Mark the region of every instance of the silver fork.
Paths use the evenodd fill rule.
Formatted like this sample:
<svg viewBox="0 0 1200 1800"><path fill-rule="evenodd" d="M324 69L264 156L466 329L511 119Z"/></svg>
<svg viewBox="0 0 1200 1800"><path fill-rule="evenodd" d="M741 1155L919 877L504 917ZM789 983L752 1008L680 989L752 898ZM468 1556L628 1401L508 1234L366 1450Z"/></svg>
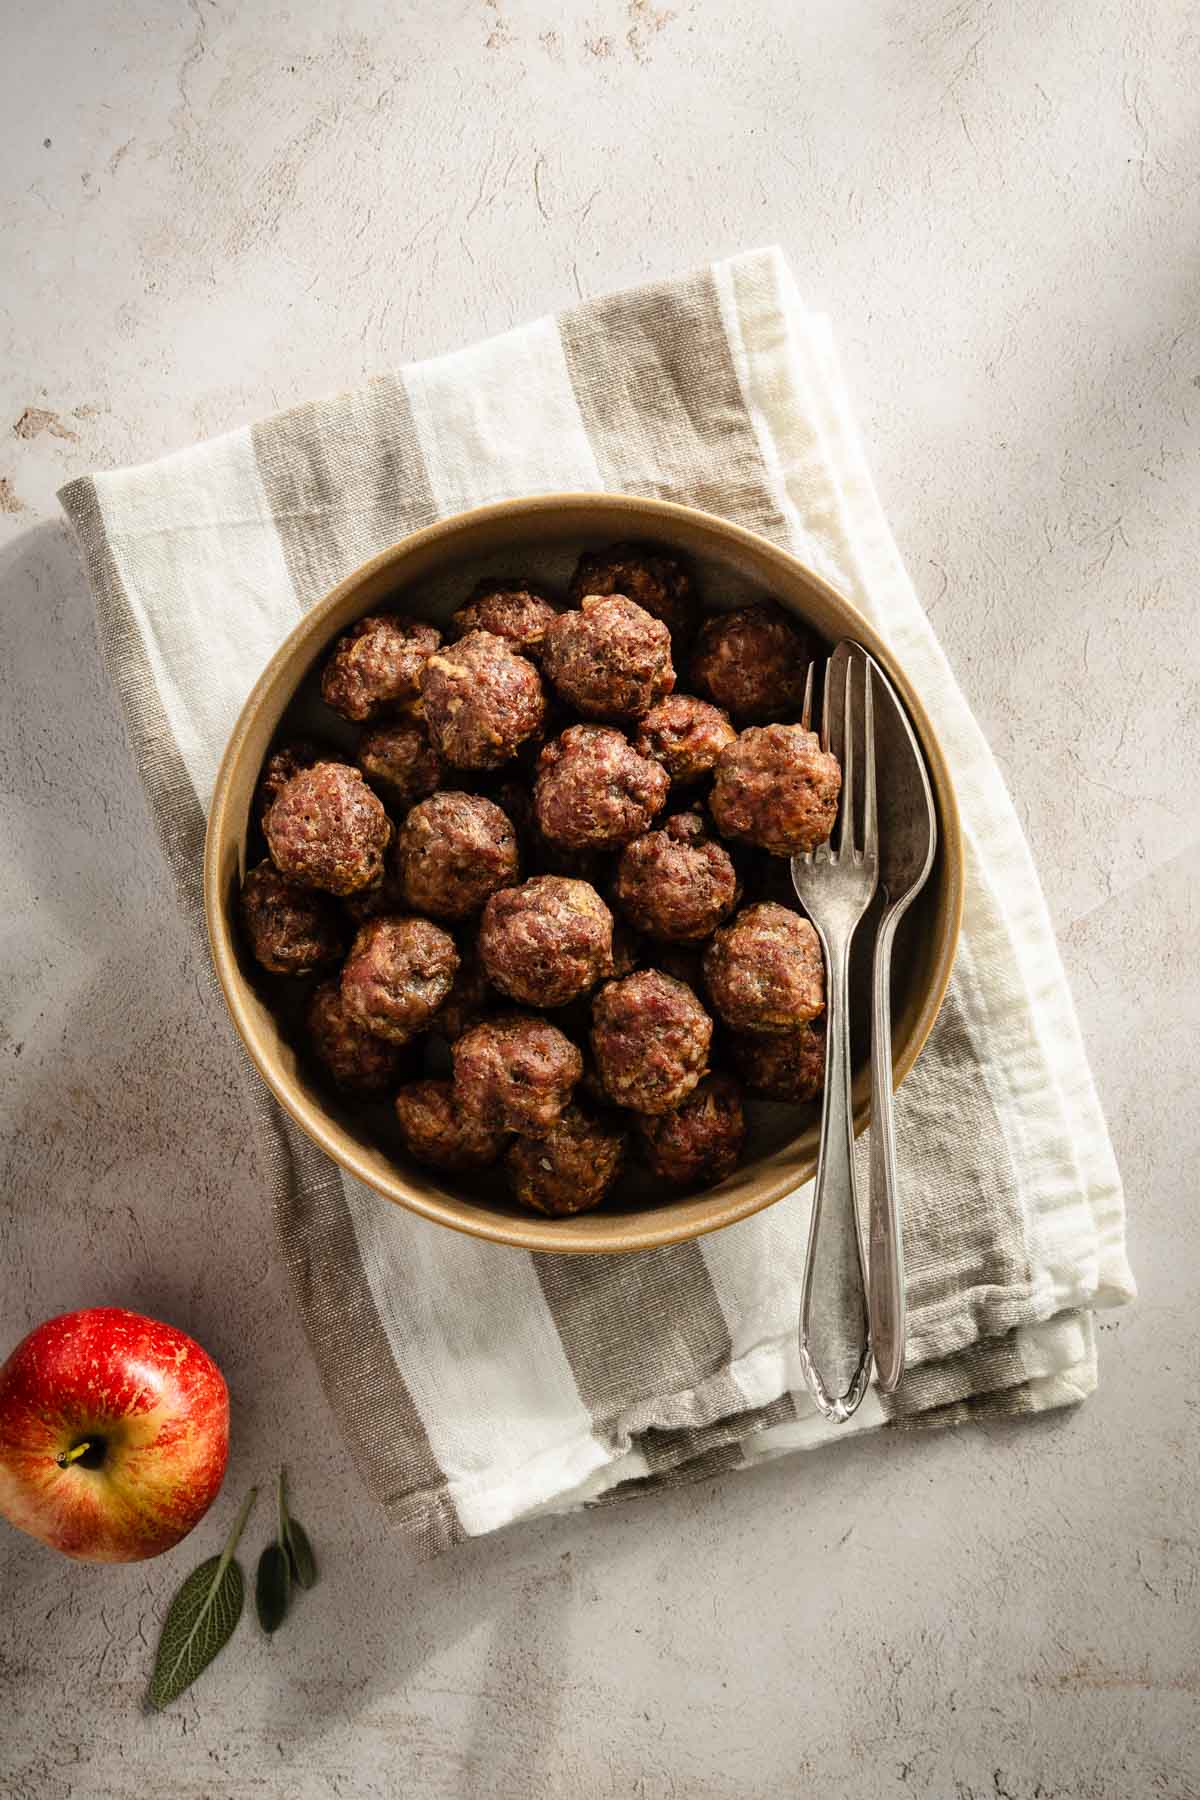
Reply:
<svg viewBox="0 0 1200 1800"><path fill-rule="evenodd" d="M851 941L877 887L878 863L873 702L870 666L859 651L843 662L841 705L834 694L836 669L832 659L826 666L820 739L824 749L832 751L842 767L841 805L834 838L790 862L793 886L820 938L826 964L827 1018L825 1086L813 1208L802 1293L799 1350L804 1377L820 1411L835 1423L848 1420L860 1404L871 1373L871 1347L865 1258L854 1175L848 988ZM856 767L863 765L862 842L855 844ZM810 667L801 719L810 728L813 671ZM861 707L855 707L854 687L861 691Z"/></svg>

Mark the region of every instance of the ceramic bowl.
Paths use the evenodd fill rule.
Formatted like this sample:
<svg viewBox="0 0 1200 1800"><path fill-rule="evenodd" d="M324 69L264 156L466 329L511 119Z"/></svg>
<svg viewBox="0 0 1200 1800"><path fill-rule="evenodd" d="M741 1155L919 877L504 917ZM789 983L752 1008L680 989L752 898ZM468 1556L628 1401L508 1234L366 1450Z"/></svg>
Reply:
<svg viewBox="0 0 1200 1800"><path fill-rule="evenodd" d="M949 980L962 908L962 851L954 796L947 764L919 698L893 656L860 614L828 584L788 553L747 530L680 505L608 494L562 494L498 503L448 518L405 539L360 567L310 610L262 671L233 730L215 783L206 842L204 886L207 923L217 975L237 1029L261 1076L287 1113L348 1175L428 1220L492 1241L544 1252L607 1253L646 1249L697 1237L749 1216L811 1177L816 1164L818 1108L751 1102L746 1159L729 1179L703 1192L675 1194L642 1180L597 1211L563 1219L548 1219L510 1205L499 1170L469 1180L421 1170L406 1157L389 1106L349 1107L324 1087L289 1040L287 984L265 979L242 947L237 920L237 894L253 835L252 802L261 763L280 730L342 738L349 752L355 734L320 705L314 676L334 639L362 614L389 607L444 621L481 574L519 570L562 590L581 551L625 539L641 539L682 551L694 562L705 604L723 606L769 595L831 646L843 636L862 642L886 669L908 710L927 760L938 813L939 850L931 878L905 920L897 947L893 990L895 1083L908 1074L933 1024ZM860 1032L856 1055L856 1129L868 1123L869 1079Z"/></svg>

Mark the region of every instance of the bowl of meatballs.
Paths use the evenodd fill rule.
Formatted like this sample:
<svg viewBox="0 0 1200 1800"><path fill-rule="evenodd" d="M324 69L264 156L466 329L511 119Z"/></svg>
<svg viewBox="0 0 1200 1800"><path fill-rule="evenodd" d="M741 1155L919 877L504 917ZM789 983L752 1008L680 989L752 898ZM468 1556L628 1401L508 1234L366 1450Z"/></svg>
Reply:
<svg viewBox="0 0 1200 1800"><path fill-rule="evenodd" d="M350 1175L425 1218L484 1238L544 1251L614 1252L679 1242L741 1220L810 1177L815 1165L825 1054L825 978L819 942L791 887L788 858L827 839L838 815L840 768L800 721L810 665L849 635L880 659L905 703L927 758L939 816L940 846L934 874L907 919L894 962L894 1080L903 1079L931 1028L949 979L961 906L961 853L951 781L933 731L896 661L850 604L790 555L752 533L681 505L614 495L562 495L499 503L432 525L364 565L307 614L262 673L236 724L214 786L205 856L205 906L216 971L235 1023L260 1074L289 1115ZM867 1048L858 1032L855 1124L867 1122Z"/></svg>

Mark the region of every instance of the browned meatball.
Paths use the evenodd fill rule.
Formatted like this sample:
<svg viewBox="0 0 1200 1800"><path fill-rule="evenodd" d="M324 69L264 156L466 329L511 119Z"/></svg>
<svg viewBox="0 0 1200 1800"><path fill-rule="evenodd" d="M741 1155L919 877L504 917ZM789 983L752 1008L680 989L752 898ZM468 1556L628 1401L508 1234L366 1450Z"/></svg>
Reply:
<svg viewBox="0 0 1200 1800"><path fill-rule="evenodd" d="M768 1099L797 1103L813 1099L822 1091L824 1084L826 1041L826 1020L821 1016L787 1032L766 1034L733 1034L730 1043L733 1057L747 1089Z"/></svg>
<svg viewBox="0 0 1200 1800"><path fill-rule="evenodd" d="M337 760L328 750L322 750L310 740L295 740L281 746L269 755L262 767L255 798L255 816L261 828L274 801L292 776L323 760Z"/></svg>
<svg viewBox="0 0 1200 1800"><path fill-rule="evenodd" d="M688 942L705 940L738 903L738 883L734 866L726 850L708 835L703 821L697 813L683 813L668 819L664 826L635 839L620 853L614 890L617 903L635 928L654 938Z"/></svg>
<svg viewBox="0 0 1200 1800"><path fill-rule="evenodd" d="M422 671L421 686L426 721L433 744L443 760L459 768L492 769L506 763L526 740L538 735L545 718L545 701L538 671L528 659L515 653L503 639L485 630L476 630L429 658Z"/></svg>
<svg viewBox="0 0 1200 1800"><path fill-rule="evenodd" d="M357 933L341 974L342 997L348 1015L365 1029L394 1042L403 1044L425 1028L449 994L460 961L457 949L450 935L426 919L382 917L368 921Z"/></svg>
<svg viewBox="0 0 1200 1800"><path fill-rule="evenodd" d="M375 885L382 879L385 855L393 830L381 803L357 769L341 762L321 762L292 776L280 791L266 818L264 830L271 858L281 872L302 884L346 896Z"/></svg>
<svg viewBox="0 0 1200 1800"><path fill-rule="evenodd" d="M633 745L639 753L661 763L674 783L681 786L693 784L711 774L722 750L735 741L737 735L727 714L717 706L689 695L672 693L656 704L639 722Z"/></svg>
<svg viewBox="0 0 1200 1800"><path fill-rule="evenodd" d="M307 1029L311 1048L338 1086L363 1095L379 1093L394 1085L399 1078L403 1062L403 1048L368 1031L349 1015L343 1002L339 980L332 978L320 983L312 995L307 1014Z"/></svg>
<svg viewBox="0 0 1200 1800"><path fill-rule="evenodd" d="M487 1012L494 996L475 950L460 946L460 963L449 993L431 1023L431 1029L448 1042L452 1042Z"/></svg>
<svg viewBox="0 0 1200 1800"><path fill-rule="evenodd" d="M528 1006L552 1008L564 1005L608 973L611 964L613 917L590 883L554 875L542 875L493 895L484 906L478 940L479 953L489 981L513 999Z"/></svg>
<svg viewBox="0 0 1200 1800"><path fill-rule="evenodd" d="M690 672L693 686L744 725L800 715L808 669L816 650L810 639L775 605L756 605L710 617L702 628L691 659Z"/></svg>
<svg viewBox="0 0 1200 1800"><path fill-rule="evenodd" d="M375 726L363 734L358 744L357 763L387 804L400 814L434 792L444 783L444 768L430 741L426 728L421 720L405 720Z"/></svg>
<svg viewBox="0 0 1200 1800"><path fill-rule="evenodd" d="M691 989L656 970L646 970L612 982L600 990L593 1004L592 1048L602 1083L611 1100L635 1111L656 1114L678 1106L705 1073L712 1034L712 1021Z"/></svg>
<svg viewBox="0 0 1200 1800"><path fill-rule="evenodd" d="M266 859L245 875L240 900L242 921L254 958L266 969L277 974L306 975L338 959L344 946L345 933L335 902L323 894L299 886L282 876Z"/></svg>
<svg viewBox="0 0 1200 1800"><path fill-rule="evenodd" d="M394 1104L405 1146L417 1163L448 1172L464 1172L484 1168L497 1161L504 1147L505 1135L487 1130L477 1118L459 1106L451 1082L429 1078L402 1086Z"/></svg>
<svg viewBox="0 0 1200 1800"><path fill-rule="evenodd" d="M342 909L352 923L355 930L369 919L385 915L403 914L408 909L394 865L393 858L389 858L385 864L383 879L376 886L342 898Z"/></svg>
<svg viewBox="0 0 1200 1800"><path fill-rule="evenodd" d="M780 857L805 853L828 838L836 818L842 776L836 758L821 749L817 736L799 726L774 724L745 730L719 757L708 804L720 834L752 843Z"/></svg>
<svg viewBox="0 0 1200 1800"><path fill-rule="evenodd" d="M585 596L622 594L665 623L676 641L682 643L691 635L695 625L695 607L690 573L683 560L651 546L620 542L598 552L585 553L580 559L568 591L572 604L579 604Z"/></svg>
<svg viewBox="0 0 1200 1800"><path fill-rule="evenodd" d="M727 1075L711 1074L703 1078L677 1109L654 1117L638 1116L635 1122L645 1159L656 1176L679 1187L704 1187L714 1185L733 1172L739 1162L747 1131L738 1084Z"/></svg>
<svg viewBox="0 0 1200 1800"><path fill-rule="evenodd" d="M519 857L516 835L508 816L496 805L482 796L443 790L411 808L398 833L393 858L403 895L412 910L447 919L461 919L478 910L492 893L519 880Z"/></svg>
<svg viewBox="0 0 1200 1800"><path fill-rule="evenodd" d="M704 952L703 969L707 991L720 1016L736 1031L772 1033L792 1030L817 1016L824 1008L824 967L819 940L812 925L796 913L771 901L745 907L732 921L717 932Z"/></svg>
<svg viewBox="0 0 1200 1800"><path fill-rule="evenodd" d="M558 1119L583 1071L583 1058L578 1048L550 1022L531 1013L509 1012L479 1021L451 1045L456 1093L460 1104L492 1131L518 1131L530 1136L544 1135Z"/></svg>
<svg viewBox="0 0 1200 1800"><path fill-rule="evenodd" d="M562 698L587 719L630 719L642 716L675 685L670 635L665 625L622 594L584 597L581 609L559 615L545 633L543 668Z"/></svg>
<svg viewBox="0 0 1200 1800"><path fill-rule="evenodd" d="M540 756L534 790L535 817L540 832L551 843L566 849L601 850L616 849L644 831L665 802L670 785L665 771L656 763L639 756L621 733L609 727L572 726L547 745Z"/></svg>
<svg viewBox="0 0 1200 1800"><path fill-rule="evenodd" d="M505 1169L515 1198L533 1209L552 1216L566 1216L589 1210L600 1204L619 1176L625 1149L626 1135L612 1121L604 1121L577 1105L569 1105L546 1134L539 1137L519 1136L505 1155Z"/></svg>
<svg viewBox="0 0 1200 1800"><path fill-rule="evenodd" d="M547 629L556 618L556 608L524 577L495 577L481 580L466 603L452 615L452 624L456 638L477 630L483 630L504 639L512 649L535 659L539 656Z"/></svg>
<svg viewBox="0 0 1200 1800"><path fill-rule="evenodd" d="M417 698L423 666L442 641L440 632L427 622L396 613L365 616L338 640L333 653L322 670L321 695L328 705L352 721L363 722L398 704Z"/></svg>

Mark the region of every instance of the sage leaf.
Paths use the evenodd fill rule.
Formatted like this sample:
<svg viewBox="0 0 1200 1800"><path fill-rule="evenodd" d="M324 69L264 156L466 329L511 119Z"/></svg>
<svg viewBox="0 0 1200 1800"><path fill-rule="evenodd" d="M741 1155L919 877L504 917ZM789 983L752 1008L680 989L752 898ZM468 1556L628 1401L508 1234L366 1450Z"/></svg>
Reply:
<svg viewBox="0 0 1200 1800"><path fill-rule="evenodd" d="M204 1670L233 1635L244 1606L244 1577L234 1555L258 1489L250 1488L221 1554L204 1561L184 1582L172 1602L165 1619L149 1690L150 1706L160 1711L173 1702Z"/></svg>
<svg viewBox="0 0 1200 1800"><path fill-rule="evenodd" d="M318 1571L310 1541L302 1525L289 1517L287 1525L287 1548L293 1576L301 1588L310 1589L316 1583Z"/></svg>
<svg viewBox="0 0 1200 1800"><path fill-rule="evenodd" d="M256 1608L261 1627L268 1634L272 1633L283 1623L290 1602L291 1572L288 1555L283 1545L276 1541L264 1549L258 1563L256 1582Z"/></svg>

